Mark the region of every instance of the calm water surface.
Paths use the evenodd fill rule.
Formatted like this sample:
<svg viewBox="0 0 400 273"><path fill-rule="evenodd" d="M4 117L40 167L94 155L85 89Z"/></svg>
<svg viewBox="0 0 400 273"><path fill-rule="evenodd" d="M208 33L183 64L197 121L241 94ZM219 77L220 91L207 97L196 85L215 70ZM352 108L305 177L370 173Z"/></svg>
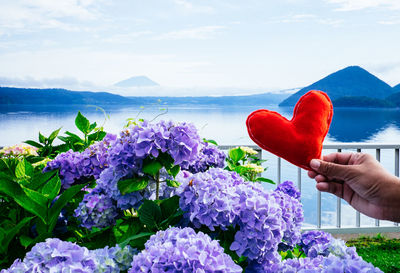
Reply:
<svg viewBox="0 0 400 273"><path fill-rule="evenodd" d="M246 145L254 145L248 136L245 124L246 117L253 111L264 107L226 106L222 107L217 105L193 106L194 105L168 107L167 114L158 115L165 112L158 106L146 106L142 109L136 106L107 106L103 108L110 117L105 119L105 115L94 107L74 106L0 106L0 146L12 145L29 139L37 140L39 131L46 136L56 129L62 127L62 132L68 130L76 132L74 119L79 109L91 122L95 121L99 124L104 124L105 130L114 133L118 133L126 123L127 118L160 119L194 123L199 130L201 137L216 140L219 144ZM330 130L325 143L352 142L377 143L400 143L400 110L394 109L361 109L339 108L334 110L334 114ZM317 217L316 193L313 181L307 177L306 172L302 171L302 201L304 208L306 225L315 225ZM336 198L326 194L322 194L322 221L325 226L335 225L336 215ZM275 157L265 151L262 156L269 160L264 165L269 168L263 175L277 181L277 162ZM355 225L355 211L346 202L342 202L342 225ZM283 160L282 167L282 181L288 180L297 181L297 168ZM382 151L382 163L389 171L394 172L393 151ZM292 109L268 105L267 109L279 112L289 120L292 115ZM361 221L362 225L373 224L373 220L363 216ZM274 134L273 130L266 129L267 133ZM376 151L364 151L374 154ZM272 187L266 184L267 189Z"/></svg>

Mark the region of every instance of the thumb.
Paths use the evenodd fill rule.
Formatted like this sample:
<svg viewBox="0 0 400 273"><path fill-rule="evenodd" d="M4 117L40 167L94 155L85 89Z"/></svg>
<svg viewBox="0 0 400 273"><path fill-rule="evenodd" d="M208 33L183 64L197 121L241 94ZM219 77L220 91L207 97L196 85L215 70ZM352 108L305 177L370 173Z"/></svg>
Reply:
<svg viewBox="0 0 400 273"><path fill-rule="evenodd" d="M310 162L310 167L315 171L318 173L330 178L331 179L345 180L348 174L349 170L349 166L343 165L338 164L321 160L317 159L312 159Z"/></svg>

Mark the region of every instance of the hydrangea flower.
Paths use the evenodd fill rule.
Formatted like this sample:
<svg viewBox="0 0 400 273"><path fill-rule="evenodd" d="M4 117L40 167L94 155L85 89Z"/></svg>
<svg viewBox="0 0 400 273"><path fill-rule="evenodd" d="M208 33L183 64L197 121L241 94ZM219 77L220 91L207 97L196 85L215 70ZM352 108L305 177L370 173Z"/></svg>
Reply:
<svg viewBox="0 0 400 273"><path fill-rule="evenodd" d="M203 225L213 230L217 227L224 229L231 225L240 229L235 233L234 241L230 248L240 256L244 255L251 260L276 262L280 260L277 250L279 244L282 240L282 228L284 225L282 215L282 210L279 206L278 201L274 195L268 192L258 183L244 181L237 173L224 170L217 168L213 168L204 173L198 173L183 179L182 184L177 193L180 197L180 208L185 212L184 217L189 220L197 229Z"/></svg>
<svg viewBox="0 0 400 273"><path fill-rule="evenodd" d="M297 196L297 191L292 182L286 181L285 183L281 184L284 187L278 187L274 190L273 194L282 209L283 227L282 225L283 237L283 242L279 244L279 251L286 251L293 248L296 244L300 242L301 234L301 227L304 220L302 205L299 199L291 196Z"/></svg>
<svg viewBox="0 0 400 273"><path fill-rule="evenodd" d="M330 234L323 231L313 230L304 232L301 237L301 241L299 245L305 253L307 257L313 258L319 256L327 256L331 254L341 258L345 258L348 257L352 259L358 259L359 257L356 251L355 247L347 247L344 241L340 239L336 239Z"/></svg>
<svg viewBox="0 0 400 273"><path fill-rule="evenodd" d="M8 146L1 149L0 150L0 157L5 157L32 156L38 156L37 149L38 151L38 148L25 144L18 144L16 145Z"/></svg>
<svg viewBox="0 0 400 273"><path fill-rule="evenodd" d="M159 231L146 242L144 250L133 258L131 269L127 272L131 273L146 272L152 273L177 272L217 272L221 273L230 272L242 272L242 268L234 263L230 256L224 253L224 251L217 241L213 240L207 235L201 232L197 233L192 228L185 228L181 229L176 227L172 227L164 231Z"/></svg>
<svg viewBox="0 0 400 273"><path fill-rule="evenodd" d="M65 242L55 238L53 239L48 239L44 242L36 244L26 255L23 261L17 259L9 269L0 271L2 273L29 272L41 272L45 273L49 272L95 272L97 266L95 256L87 248L79 246L70 242Z"/></svg>
<svg viewBox="0 0 400 273"><path fill-rule="evenodd" d="M39 272L44 273L61 272L70 273L74 272L89 273L118 273L122 271L126 271L130 266L133 257L138 251L128 246L122 249L118 246L109 248L110 247L94 250L89 250L74 243L62 241L56 238L49 238L44 242L38 243L28 252L23 260L18 259L7 269L3 269L0 273L12 273Z"/></svg>
<svg viewBox="0 0 400 273"><path fill-rule="evenodd" d="M301 193L300 192L298 188L294 185L292 181L285 181L276 187L275 191L280 191L298 200L300 200Z"/></svg>
<svg viewBox="0 0 400 273"><path fill-rule="evenodd" d="M249 147L245 146L240 146L240 149L244 151L247 155L255 155L259 153L255 150Z"/></svg>
<svg viewBox="0 0 400 273"><path fill-rule="evenodd" d="M90 229L93 227L103 228L114 224L116 219L119 214L117 211L116 205L111 198L107 195L98 191L99 190L94 190L89 193L85 195L82 201L74 212L74 216L78 218L81 226Z"/></svg>
<svg viewBox="0 0 400 273"><path fill-rule="evenodd" d="M94 144L81 153L70 150L64 153L57 155L55 159L47 163L47 165L44 169L43 172L59 169L59 174L63 189L70 188L73 184L77 184L90 178L98 179L102 171L108 167L108 150L115 140L116 136L111 134L107 134L102 141Z"/></svg>
<svg viewBox="0 0 400 273"><path fill-rule="evenodd" d="M224 152L220 150L217 146L213 145L208 144L210 143L203 143L199 153L198 158L194 163L191 163L187 169L189 171L192 173L204 172L210 168L210 167L223 168L225 163L226 156Z"/></svg>
<svg viewBox="0 0 400 273"><path fill-rule="evenodd" d="M137 249L132 248L128 245L122 249L118 245L111 248L107 246L103 248L90 251L95 255L97 267L96 268L96 272L103 273L118 273L121 271L125 271L129 269L134 255L138 253Z"/></svg>

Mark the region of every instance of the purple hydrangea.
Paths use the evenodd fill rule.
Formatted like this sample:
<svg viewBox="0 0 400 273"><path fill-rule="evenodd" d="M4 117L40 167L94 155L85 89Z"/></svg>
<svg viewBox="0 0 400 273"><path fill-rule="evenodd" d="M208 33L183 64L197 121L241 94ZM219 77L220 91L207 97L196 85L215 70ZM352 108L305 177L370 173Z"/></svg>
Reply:
<svg viewBox="0 0 400 273"><path fill-rule="evenodd" d="M119 214L117 210L116 205L111 198L107 195L96 190L94 190L87 194L86 194L74 213L74 216L78 218L81 226L90 229L93 227L103 228L114 224L116 219Z"/></svg>
<svg viewBox="0 0 400 273"><path fill-rule="evenodd" d="M86 150L81 153L70 150L64 153L57 155L55 159L47 163L47 165L44 169L43 172L59 169L59 174L63 189L67 189L74 184L77 184L91 178L98 179L102 171L108 167L108 150L115 140L116 136L108 133L103 140L90 146Z"/></svg>
<svg viewBox="0 0 400 273"><path fill-rule="evenodd" d="M141 169L143 164L143 160L149 156L154 158L158 157L160 153L166 153L174 159L174 164L182 167L186 167L196 160L200 147L201 141L196 129L192 124L185 123L177 124L170 122L161 121L156 124L151 124L145 121L140 124L129 128L121 132L120 137L110 149L110 163L116 171L124 176L130 173L142 174Z"/></svg>
<svg viewBox="0 0 400 273"><path fill-rule="evenodd" d="M297 244L300 242L301 234L301 227L304 219L302 205L299 199L293 197L286 192L292 193L295 191L282 191L282 188L277 187L273 193L278 203L282 210L283 225L282 229L283 233L283 242L279 244L279 251L286 251L293 248ZM294 188L292 182L285 182L287 186L284 188L287 189Z"/></svg>
<svg viewBox="0 0 400 273"><path fill-rule="evenodd" d="M198 158L194 163L190 164L187 170L193 173L203 172L207 171L210 167L220 168L224 168L226 156L224 152L220 150L217 146L213 145L209 145L209 143L203 143L199 153Z"/></svg>
<svg viewBox="0 0 400 273"><path fill-rule="evenodd" d="M164 231L159 231L146 242L144 250L133 258L131 269L127 272L131 273L142 272L160 273L169 272L173 273L184 272L217 272L221 273L228 272L242 272L242 268L234 263L230 256L224 253L224 251L217 241L213 240L207 235L201 232L197 233L192 228L185 228L181 229L176 227L172 227Z"/></svg>
<svg viewBox="0 0 400 273"><path fill-rule="evenodd" d="M180 198L180 207L185 212L184 217L190 220L193 225L198 228L203 225L213 230L217 227L225 229L229 226L237 227L240 229L235 233L234 241L230 247L231 250L236 252L240 256L245 256L251 260L276 262L281 259L277 251L278 245L282 240L282 228L284 225L282 215L282 210L279 206L276 197L268 192L258 183L244 181L237 173L224 170L217 168L213 168L204 173L198 173L183 179L182 184L178 191Z"/></svg>
<svg viewBox="0 0 400 273"><path fill-rule="evenodd" d="M92 273L118 273L122 271L126 271L130 266L134 255L137 254L137 250L127 246L121 249L119 246L113 247L107 247L95 250L89 250L74 243L62 241L56 238L49 238L44 242L38 243L28 252L23 260L18 259L7 269L3 269L0 273L33 272L49 273L56 272L69 272Z"/></svg>
<svg viewBox="0 0 400 273"><path fill-rule="evenodd" d="M97 265L96 272L117 273L128 270L130 267L132 262L133 256L138 253L137 249L132 248L128 245L121 249L121 247L117 245L117 246L111 248L107 246L100 249L92 250L93 255L96 257L96 261Z"/></svg>
<svg viewBox="0 0 400 273"><path fill-rule="evenodd" d="M319 256L323 256L334 255L338 257L343 258L358 259L359 257L356 251L355 247L347 247L344 241L340 239L336 239L330 234L323 231L313 230L304 232L301 237L301 241L299 245L305 253L307 257L313 258Z"/></svg>
<svg viewBox="0 0 400 273"><path fill-rule="evenodd" d="M9 269L0 271L1 273L22 272L41 272L45 273L50 272L65 272L66 267L71 272L95 272L97 265L95 256L87 248L79 246L70 242L65 242L55 238L53 239L48 239L44 242L36 244L26 255L23 261L17 259Z"/></svg>
<svg viewBox="0 0 400 273"><path fill-rule="evenodd" d="M301 194L297 187L294 185L292 181L286 181L277 186L278 187L274 190L276 191L280 191L298 200L300 200Z"/></svg>

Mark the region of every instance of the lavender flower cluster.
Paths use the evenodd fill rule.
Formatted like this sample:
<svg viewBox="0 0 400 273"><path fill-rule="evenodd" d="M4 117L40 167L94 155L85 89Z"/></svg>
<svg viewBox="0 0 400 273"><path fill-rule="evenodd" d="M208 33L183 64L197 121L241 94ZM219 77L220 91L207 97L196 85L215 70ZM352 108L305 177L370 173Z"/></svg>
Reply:
<svg viewBox="0 0 400 273"><path fill-rule="evenodd" d="M94 191L88 194L75 211L75 216L79 218L81 225L88 228L95 227L104 227L110 224L114 223L118 211L133 208L138 208L142 203L144 199L155 199L155 192L156 182L153 177L148 177L149 181L148 186L143 190L122 195L118 188L118 182L122 179L139 178L145 176L142 170L145 159L158 157L162 153L172 158L175 165L179 165L183 168L186 168L197 160L199 151L201 147L201 141L196 129L192 124L183 123L179 124L162 121L156 124L151 124L145 121L137 125L129 128L121 132L119 138L115 140L108 146L106 151L108 168L104 169L99 175L97 181L97 185ZM159 194L160 199L171 197L174 193L175 189L166 185L166 183L161 183ZM162 168L159 179L162 181L173 178Z"/></svg>
<svg viewBox="0 0 400 273"><path fill-rule="evenodd" d="M59 174L63 189L66 189L75 184L79 184L83 180L93 177L97 180L101 172L108 167L108 150L112 144L116 139L116 135L111 134L107 134L103 140L89 147L81 153L70 150L64 153L59 154L55 159L47 163L47 165L44 169L43 172L59 169Z"/></svg>
<svg viewBox="0 0 400 273"><path fill-rule="evenodd" d="M335 239L331 234L321 231L316 230L314 231L308 231L303 233L299 245L307 257L314 258L318 256L323 256L334 255L341 258L358 259L360 258L356 252L355 247L347 247L344 241L339 239Z"/></svg>
<svg viewBox="0 0 400 273"><path fill-rule="evenodd" d="M283 241L279 244L278 251L286 251L296 246L296 244L300 242L301 234L301 226L304 219L302 205L300 201L300 193L291 181L286 181L281 184L274 190L273 194L282 210L282 215L284 226L282 227L283 235Z"/></svg>
<svg viewBox="0 0 400 273"><path fill-rule="evenodd" d="M245 256L259 264L279 262L278 246L282 241L285 231L297 233L300 239L300 232L298 226L303 218L301 209L295 207L300 205L298 200L289 196L278 190L273 193L266 191L260 184L244 181L237 173L215 168L203 173L198 173L183 179L182 184L178 191L180 198L180 208L185 212L184 216L197 228L203 225L208 227L212 231L218 227L223 230L228 228L228 226L239 227L230 249L240 256ZM294 240L289 242L295 244Z"/></svg>
<svg viewBox="0 0 400 273"><path fill-rule="evenodd" d="M220 150L217 146L213 145L211 145L208 143L203 143L198 156L197 160L196 160L188 166L187 170L192 173L196 173L208 171L207 170L212 167L219 168L223 168L225 163L226 156L224 152Z"/></svg>
<svg viewBox="0 0 400 273"><path fill-rule="evenodd" d="M181 228L173 227L163 231L159 231L146 242L144 250L133 258L131 269L127 272L132 273L143 272L160 273L169 272L173 273L184 272L212 272L227 273L242 272L242 268L234 263L230 256L224 253L224 251L217 241L213 240L207 235L201 232L196 233L192 228Z"/></svg>
<svg viewBox="0 0 400 273"><path fill-rule="evenodd" d="M22 261L18 259L14 261L10 268L1 270L1 273L34 272L83 272L98 273L102 272L117 273L128 269L132 260L132 256L138 252L129 246L122 249L118 246L111 248L107 247L103 249L93 250L89 250L74 243L62 241L56 238L49 238L44 242L36 244L26 255Z"/></svg>

